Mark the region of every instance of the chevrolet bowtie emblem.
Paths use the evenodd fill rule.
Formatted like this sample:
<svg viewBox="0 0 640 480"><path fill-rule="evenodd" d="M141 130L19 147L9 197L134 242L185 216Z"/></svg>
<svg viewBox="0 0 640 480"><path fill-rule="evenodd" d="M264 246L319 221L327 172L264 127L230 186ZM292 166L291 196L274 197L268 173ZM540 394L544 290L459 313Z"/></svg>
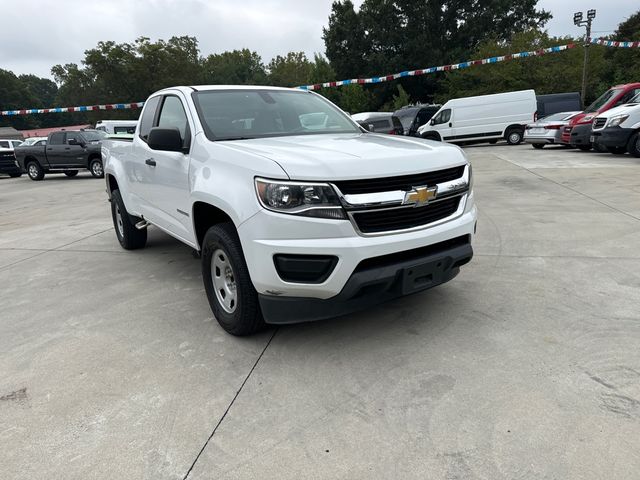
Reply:
<svg viewBox="0 0 640 480"><path fill-rule="evenodd" d="M412 204L417 207L418 206L422 206L427 204L436 197L437 193L437 187L429 187L424 186L420 187L414 187L409 191L405 193L403 204Z"/></svg>

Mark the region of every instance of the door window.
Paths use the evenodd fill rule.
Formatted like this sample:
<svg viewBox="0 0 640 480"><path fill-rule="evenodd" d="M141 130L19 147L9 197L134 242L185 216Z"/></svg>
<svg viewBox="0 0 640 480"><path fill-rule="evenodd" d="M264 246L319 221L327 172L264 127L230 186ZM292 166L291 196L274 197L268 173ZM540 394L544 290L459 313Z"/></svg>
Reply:
<svg viewBox="0 0 640 480"><path fill-rule="evenodd" d="M158 120L158 127L165 128L177 128L179 131L185 148L188 148L190 141L189 128L186 114L182 103L178 97L171 95L165 97Z"/></svg>
<svg viewBox="0 0 640 480"><path fill-rule="evenodd" d="M22 142L20 141L13 141L11 142L14 148L22 144Z"/></svg>
<svg viewBox="0 0 640 480"><path fill-rule="evenodd" d="M150 131L153 126L156 114L157 108L161 98L159 95L150 99L145 103L145 107L140 122L140 129L139 134L140 138L146 142Z"/></svg>
<svg viewBox="0 0 640 480"><path fill-rule="evenodd" d="M51 134L48 144L51 145L63 145L64 143L65 133L63 132L58 132Z"/></svg>
<svg viewBox="0 0 640 480"><path fill-rule="evenodd" d="M10 144L9 141L0 141L0 148L10 148Z"/></svg>
<svg viewBox="0 0 640 480"><path fill-rule="evenodd" d="M449 122L451 118L451 109L445 109L447 110L442 110L434 119L434 125L441 124L443 124Z"/></svg>
<svg viewBox="0 0 640 480"><path fill-rule="evenodd" d="M82 137L78 134L74 132L68 132L66 136L66 142L68 145L72 143L71 140L75 140L75 145L79 145L82 141Z"/></svg>
<svg viewBox="0 0 640 480"><path fill-rule="evenodd" d="M614 107L628 103L630 103L635 96L639 93L640 93L640 88L630 90L623 95L617 100L613 106Z"/></svg>

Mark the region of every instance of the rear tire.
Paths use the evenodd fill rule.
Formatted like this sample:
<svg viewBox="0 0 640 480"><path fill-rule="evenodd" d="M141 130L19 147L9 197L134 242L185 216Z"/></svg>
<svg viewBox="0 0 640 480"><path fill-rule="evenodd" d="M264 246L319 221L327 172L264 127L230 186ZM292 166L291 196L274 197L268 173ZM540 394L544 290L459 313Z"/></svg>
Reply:
<svg viewBox="0 0 640 480"><path fill-rule="evenodd" d="M64 171L64 174L68 177L75 177L78 173L78 171L76 170L67 170L69 171Z"/></svg>
<svg viewBox="0 0 640 480"><path fill-rule="evenodd" d="M98 159L95 159L91 161L89 165L89 169L93 177L98 178L103 178L104 176L104 172L103 168L102 161Z"/></svg>
<svg viewBox="0 0 640 480"><path fill-rule="evenodd" d="M532 147L536 149L540 149L544 148L544 144L534 144L536 143L532 144Z"/></svg>
<svg viewBox="0 0 640 480"><path fill-rule="evenodd" d="M43 169L37 161L31 161L26 164L25 168L30 179L34 181L40 181L44 178L45 174Z"/></svg>
<svg viewBox="0 0 640 480"><path fill-rule="evenodd" d="M111 208L113 223L117 238L121 246L125 249L130 250L142 248L146 245L147 237L147 229L138 230L134 224L142 219L129 215L126 209L119 190L115 188L111 195Z"/></svg>
<svg viewBox="0 0 640 480"><path fill-rule="evenodd" d="M258 295L251 281L239 238L233 224L227 222L212 226L206 233L203 241L201 258L203 279L206 292L212 312L220 325L227 332L236 336L250 335L265 327L258 299Z"/></svg>
<svg viewBox="0 0 640 480"><path fill-rule="evenodd" d="M509 145L517 145L521 143L523 139L523 131L514 127L506 132L505 137L506 140Z"/></svg>
<svg viewBox="0 0 640 480"><path fill-rule="evenodd" d="M640 157L640 132L637 132L631 137L627 146L627 150L632 156L636 157Z"/></svg>

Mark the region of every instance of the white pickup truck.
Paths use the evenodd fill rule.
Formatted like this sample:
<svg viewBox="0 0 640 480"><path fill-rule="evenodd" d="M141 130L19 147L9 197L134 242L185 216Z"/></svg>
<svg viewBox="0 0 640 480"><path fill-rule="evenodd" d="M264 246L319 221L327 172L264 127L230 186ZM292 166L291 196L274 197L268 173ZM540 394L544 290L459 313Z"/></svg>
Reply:
<svg viewBox="0 0 640 480"><path fill-rule="evenodd" d="M332 103L314 92L272 87L198 86L169 88L155 93L146 101L133 141L103 140L102 155L115 232L122 247L129 250L145 246L149 224L159 228L200 252L204 285L215 318L226 331L235 335L249 335L268 323L292 323L333 317L450 281L471 258L477 215L473 194L471 166L460 147L420 139L368 133Z"/></svg>

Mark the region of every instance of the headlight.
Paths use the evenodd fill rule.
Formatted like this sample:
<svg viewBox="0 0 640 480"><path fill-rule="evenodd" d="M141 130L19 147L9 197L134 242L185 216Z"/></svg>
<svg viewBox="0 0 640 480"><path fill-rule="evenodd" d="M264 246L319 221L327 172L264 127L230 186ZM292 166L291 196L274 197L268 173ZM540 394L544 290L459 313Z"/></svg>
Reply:
<svg viewBox="0 0 640 480"><path fill-rule="evenodd" d="M471 193L473 186L472 165L469 161L468 165L469 171L468 188Z"/></svg>
<svg viewBox="0 0 640 480"><path fill-rule="evenodd" d="M617 115L619 116L615 116L610 119L607 125L607 127L614 127L618 126L626 120L629 116L630 115Z"/></svg>
<svg viewBox="0 0 640 480"><path fill-rule="evenodd" d="M345 213L335 192L329 184L321 184L298 182L274 181L256 178L256 189L258 198L262 206L269 210L281 213L328 219L346 219Z"/></svg>

